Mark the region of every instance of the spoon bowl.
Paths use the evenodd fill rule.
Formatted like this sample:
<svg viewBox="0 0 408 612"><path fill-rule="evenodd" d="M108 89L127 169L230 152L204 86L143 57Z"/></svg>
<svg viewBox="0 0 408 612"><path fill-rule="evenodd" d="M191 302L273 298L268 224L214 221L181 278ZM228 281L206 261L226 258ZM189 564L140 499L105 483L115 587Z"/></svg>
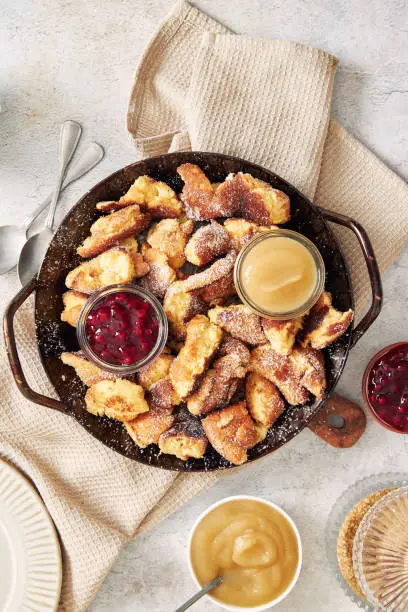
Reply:
<svg viewBox="0 0 408 612"><path fill-rule="evenodd" d="M39 270L48 247L54 234L53 230L46 228L39 233L34 235L23 245L18 264L18 274L20 281L23 286L27 284Z"/></svg>
<svg viewBox="0 0 408 612"><path fill-rule="evenodd" d="M20 252L26 240L26 230L25 226L9 225L0 227L0 275L4 274L13 268L18 260Z"/></svg>

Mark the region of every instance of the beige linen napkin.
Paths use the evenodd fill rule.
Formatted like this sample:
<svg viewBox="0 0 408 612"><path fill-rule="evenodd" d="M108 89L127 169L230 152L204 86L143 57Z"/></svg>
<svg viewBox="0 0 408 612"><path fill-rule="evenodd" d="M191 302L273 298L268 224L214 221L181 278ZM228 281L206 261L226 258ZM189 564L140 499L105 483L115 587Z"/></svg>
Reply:
<svg viewBox="0 0 408 612"><path fill-rule="evenodd" d="M294 184L318 204L350 214L362 222L372 238L383 270L396 257L405 239L408 225L408 187L330 118L330 104L336 60L322 51L291 42L258 40L231 34L222 26L183 1L159 28L140 62L129 108L128 125L141 155L146 156L183 148L218 151L242 156L270 168ZM70 612L78 612L87 608L122 546L140 530L154 524L214 481L214 475L181 475L141 466L113 452L94 439L72 419L26 401L17 392L2 348L0 355L0 390L2 401L0 424L0 453L18 466L33 479L53 518L62 539L64 562L64 575L61 607ZM54 393L37 358L33 328L32 302L28 302L18 315L18 336L24 368L33 387L45 394ZM342 243L351 262L357 290L366 287L366 275L352 238L341 235Z"/></svg>
<svg viewBox="0 0 408 612"><path fill-rule="evenodd" d="M318 205L356 218L364 226L372 241L382 272L396 259L408 238L408 186L330 117L331 95L337 60L326 52L291 41L258 39L234 34L183 0L175 8L164 24L160 27L139 64L128 110L128 127L141 156L157 155L172 150L189 150L214 151L238 156L263 165L290 182ZM358 314L360 315L369 292L369 279L359 246L350 231L336 226L335 231L339 238L351 270Z"/></svg>

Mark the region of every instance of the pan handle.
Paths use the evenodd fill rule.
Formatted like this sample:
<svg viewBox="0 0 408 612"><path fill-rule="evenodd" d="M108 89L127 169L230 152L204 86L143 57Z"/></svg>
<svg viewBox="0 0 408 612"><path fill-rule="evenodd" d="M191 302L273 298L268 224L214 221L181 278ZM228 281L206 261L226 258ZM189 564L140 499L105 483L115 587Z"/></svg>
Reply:
<svg viewBox="0 0 408 612"><path fill-rule="evenodd" d="M23 396L35 403L55 409L66 413L65 406L61 401L47 397L31 389L24 375L18 353L15 336L14 325L14 318L17 311L35 289L36 285L36 276L30 281L29 281L11 301L8 305L5 312L3 320L3 330L6 349L12 373L17 386Z"/></svg>
<svg viewBox="0 0 408 612"><path fill-rule="evenodd" d="M359 243L363 253L370 279L372 294L372 301L369 309L353 331L351 347L355 345L372 324L380 313L382 305L383 295L381 278L377 262L371 242L364 228L355 220L347 216L318 207L316 207L321 213L325 219L331 222L339 224L353 231Z"/></svg>

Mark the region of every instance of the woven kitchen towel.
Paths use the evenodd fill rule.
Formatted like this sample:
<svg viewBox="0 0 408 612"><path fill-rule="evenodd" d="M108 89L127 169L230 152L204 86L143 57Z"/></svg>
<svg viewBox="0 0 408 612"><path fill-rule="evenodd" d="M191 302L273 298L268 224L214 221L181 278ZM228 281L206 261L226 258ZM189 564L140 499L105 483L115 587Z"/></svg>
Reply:
<svg viewBox="0 0 408 612"><path fill-rule="evenodd" d="M158 507L150 521L156 521L173 511L210 484L214 478L211 474L198 479L191 475L184 476L140 465L112 451L91 436L72 418L26 401L16 389L5 354L4 346L0 346L0 396L2 401L0 423L0 455L17 466L32 479L42 496L60 534L63 550L63 578L61 610L75 612L86 610L123 545L134 536L143 520L145 527L149 525L148 517L153 508ZM17 317L17 340L24 370L31 386L46 395L56 397L38 359L33 324L33 302L23 306Z"/></svg>
<svg viewBox="0 0 408 612"><path fill-rule="evenodd" d="M214 151L239 156L267 167L293 184L316 204L356 218L366 229L373 243L382 272L396 259L408 237L408 186L330 117L331 95L337 60L324 51L289 41L256 39L233 33L184 1L179 3L153 38L138 67L128 112L128 127L141 156L157 155L172 150L189 150ZM370 293L368 276L358 243L349 230L335 227L351 271L358 319Z"/></svg>
<svg viewBox="0 0 408 612"><path fill-rule="evenodd" d="M236 154L267 166L293 183L318 204L353 215L364 224L373 240L383 270L394 259L402 246L408 225L408 189L403 183L330 118L330 103L336 60L324 52L294 43L257 40L231 34L222 26L186 3L180 3L159 29L140 62L129 110L128 125L142 156L153 155L172 149L202 149ZM140 530L154 524L214 481L213 475L178 475L138 465L115 453L93 438L72 419L28 402L17 393L2 347L0 354L0 392L2 400L0 423L0 452L32 478L51 513L62 539L64 562L64 575L61 608L69 612L79 612L87 608L122 546ZM32 303L27 303L18 315L17 330L23 365L31 385L46 395L53 392L37 357L33 327ZM354 263L355 244L342 234L341 238L354 273L365 292L366 278Z"/></svg>

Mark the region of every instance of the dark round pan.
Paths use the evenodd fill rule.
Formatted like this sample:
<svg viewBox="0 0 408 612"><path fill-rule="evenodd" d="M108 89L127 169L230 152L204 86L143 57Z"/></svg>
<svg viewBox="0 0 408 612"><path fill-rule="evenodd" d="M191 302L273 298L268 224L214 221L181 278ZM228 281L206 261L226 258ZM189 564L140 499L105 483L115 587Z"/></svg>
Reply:
<svg viewBox="0 0 408 612"><path fill-rule="evenodd" d="M77 351L78 345L74 329L60 320L65 277L69 271L80 263L75 249L87 237L91 225L99 215L95 208L97 201L116 200L125 193L138 176L145 174L169 184L178 194L183 184L175 169L181 164L189 162L199 165L212 182L221 182L231 172L243 171L267 182L290 195L292 219L286 226L305 235L315 243L322 255L326 268L326 289L332 293L334 306L343 311L353 307L353 293L344 257L326 219L346 226L355 232L365 255L373 290L373 301L370 309L354 331L351 329L325 351L328 384L326 398L301 406L288 408L270 430L266 439L249 451L249 461L253 461L276 450L304 429L335 387L344 367L351 347L367 329L379 313L381 306L381 283L377 265L369 240L363 229L353 220L315 207L291 185L270 171L241 159L212 153L184 152L164 155L135 163L116 172L91 189L72 209L60 225L45 256L36 285L34 280L25 287L10 304L5 315L6 342L10 360L17 384L24 395L33 401L58 410L73 417L94 436L109 447L131 459L160 468L182 471L218 470L233 467L210 447L203 459L184 462L171 455L161 454L156 445L141 449L137 448L120 422L94 416L86 411L84 401L85 388L71 367L64 365L58 357L64 351ZM13 325L14 314L33 289L36 289L35 312L38 346L45 370L61 401L45 397L29 388L21 368L15 343Z"/></svg>

